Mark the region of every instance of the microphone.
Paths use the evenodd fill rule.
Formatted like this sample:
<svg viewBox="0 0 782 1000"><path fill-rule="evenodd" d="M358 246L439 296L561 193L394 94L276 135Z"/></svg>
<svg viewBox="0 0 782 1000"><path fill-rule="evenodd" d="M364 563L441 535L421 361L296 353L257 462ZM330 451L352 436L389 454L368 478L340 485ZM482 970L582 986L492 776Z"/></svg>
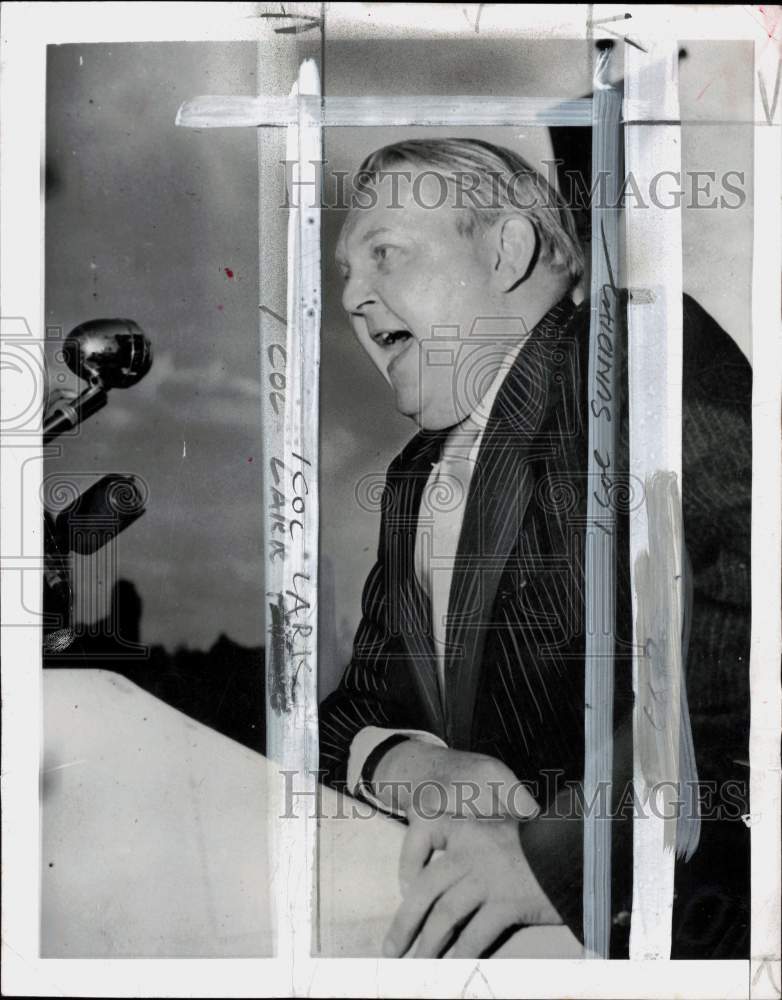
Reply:
<svg viewBox="0 0 782 1000"><path fill-rule="evenodd" d="M109 474L104 476L76 498L58 514L54 522L54 537L59 551L63 553L75 552L81 555L92 555L132 524L144 513L147 491L141 480L133 475Z"/></svg>
<svg viewBox="0 0 782 1000"><path fill-rule="evenodd" d="M43 440L47 444L65 431L76 427L106 404L108 390L115 388L127 388L137 383L146 375L152 364L151 343L135 321L124 319L99 319L85 322L70 332L63 345L65 361L72 372L90 384L73 402L58 404L58 411L44 423Z"/></svg>

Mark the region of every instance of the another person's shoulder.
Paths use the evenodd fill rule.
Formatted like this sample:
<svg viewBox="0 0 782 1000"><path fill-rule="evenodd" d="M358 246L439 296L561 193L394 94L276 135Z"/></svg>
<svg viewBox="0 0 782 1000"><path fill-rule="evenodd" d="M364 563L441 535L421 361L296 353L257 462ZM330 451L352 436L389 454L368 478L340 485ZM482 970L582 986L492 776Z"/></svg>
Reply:
<svg viewBox="0 0 782 1000"><path fill-rule="evenodd" d="M752 377L751 366L736 342L704 308L691 295L685 294L683 304L683 378L685 402L705 402L734 409L751 407Z"/></svg>
<svg viewBox="0 0 782 1000"><path fill-rule="evenodd" d="M710 403L721 408L740 409L751 406L752 376L751 365L736 342L714 318L691 295L684 293L683 298L682 318L683 326L682 370L684 405L691 403ZM580 303L574 311L568 329L569 335L579 342L585 372L588 359L591 311L589 299ZM623 289L619 292L620 329L626 329L627 308L630 297L627 290ZM624 345L619 374L621 380L627 377L627 342L623 336Z"/></svg>

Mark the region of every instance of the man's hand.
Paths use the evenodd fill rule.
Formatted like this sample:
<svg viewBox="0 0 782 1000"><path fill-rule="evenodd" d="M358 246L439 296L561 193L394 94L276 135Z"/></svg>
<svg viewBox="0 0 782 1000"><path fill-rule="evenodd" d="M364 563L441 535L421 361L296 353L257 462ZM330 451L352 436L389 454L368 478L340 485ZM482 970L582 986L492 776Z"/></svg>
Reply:
<svg viewBox="0 0 782 1000"><path fill-rule="evenodd" d="M418 936L414 957L438 957L453 943L452 957L477 958L492 945L504 931L516 925L561 924L562 920L535 879L521 848L517 821L511 818L475 821L444 816L436 820L412 819L402 850L399 873L404 898L384 941L384 955L397 958L405 954ZM433 851L442 851L442 855L430 860Z"/></svg>
<svg viewBox="0 0 782 1000"><path fill-rule="evenodd" d="M419 818L432 819L441 815L478 818L509 816L522 820L533 818L539 812L536 802L510 769L500 761L486 755L450 749L411 739L393 746L382 758L375 770L372 783L375 796L387 807L406 814L408 819Z"/></svg>
<svg viewBox="0 0 782 1000"><path fill-rule="evenodd" d="M535 879L521 849L517 822L533 818L539 811L536 801L505 764L487 755L459 751L409 739L392 747L381 759L372 778L375 795L393 809L406 813L409 824L400 859L400 881L404 899L385 940L384 952L388 957L406 954L420 931L415 956L432 957L441 954L455 940L453 957L479 957L503 931L517 924L558 924L562 922ZM440 857L432 858L434 851L444 852Z"/></svg>

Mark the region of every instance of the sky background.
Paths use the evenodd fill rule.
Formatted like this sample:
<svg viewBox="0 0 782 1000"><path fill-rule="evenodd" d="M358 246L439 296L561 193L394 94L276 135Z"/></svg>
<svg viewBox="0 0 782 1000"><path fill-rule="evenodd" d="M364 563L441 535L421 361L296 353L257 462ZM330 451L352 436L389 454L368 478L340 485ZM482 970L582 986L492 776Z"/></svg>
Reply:
<svg viewBox="0 0 782 1000"><path fill-rule="evenodd" d="M47 462L47 474L87 486L105 472L135 473L149 485L148 512L119 538L117 569L103 566L99 557L81 561L77 605L86 620L103 615L115 573L134 582L143 600L142 641L207 648L221 632L248 646L264 642L258 291L257 157L254 129L190 130L173 126L178 105L196 94L254 94L257 47L251 43L146 43L52 46L48 62L46 245L46 324L65 333L84 320L117 316L135 319L151 338L155 357L151 373L135 388L111 393L109 404ZM357 347L339 308L340 283L331 259L342 213L326 210L323 217L323 311L321 393L321 688L328 691L343 669L358 618L361 588L376 551L377 516L355 503L356 483L369 472L381 473L416 428L393 410L386 384ZM685 286L748 351L751 260L751 129L739 123L751 119L752 65L749 45L683 42L689 55L680 65L682 113L705 124L684 128L683 155L685 170L744 170L747 205L743 210L684 210ZM331 44L325 53L327 94L482 94L575 97L590 91L587 53L583 42L503 42L478 36L456 42L380 40ZM371 150L402 136L432 134L439 130L331 129L325 139L328 168L351 170ZM477 135L517 148L535 163L552 154L546 129L448 129L448 134ZM52 384L78 385L57 358L55 335L48 350ZM708 125L718 118L736 125Z"/></svg>

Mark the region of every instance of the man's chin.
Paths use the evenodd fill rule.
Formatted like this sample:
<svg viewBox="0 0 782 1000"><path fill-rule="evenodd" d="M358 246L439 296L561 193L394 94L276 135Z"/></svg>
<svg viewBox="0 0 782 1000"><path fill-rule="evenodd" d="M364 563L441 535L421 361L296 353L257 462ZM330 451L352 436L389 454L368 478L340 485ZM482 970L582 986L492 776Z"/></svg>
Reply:
<svg viewBox="0 0 782 1000"><path fill-rule="evenodd" d="M409 398L409 394L406 396L396 391L394 394L394 401L397 411L402 415L414 421L420 425L421 418L421 414L418 400Z"/></svg>
<svg viewBox="0 0 782 1000"><path fill-rule="evenodd" d="M422 429L426 429L422 420L421 414L417 411L397 406L397 411L401 414L414 422Z"/></svg>
<svg viewBox="0 0 782 1000"><path fill-rule="evenodd" d="M461 419L450 412L445 414L432 412L431 408L425 406L421 409L419 400L406 398L396 393L395 402L397 411L415 422L422 431L438 431L452 426Z"/></svg>
<svg viewBox="0 0 782 1000"><path fill-rule="evenodd" d="M404 413L404 415L410 417L418 426L421 430L433 432L443 430L451 427L458 421L452 416L434 416L425 412L415 411L417 412Z"/></svg>

